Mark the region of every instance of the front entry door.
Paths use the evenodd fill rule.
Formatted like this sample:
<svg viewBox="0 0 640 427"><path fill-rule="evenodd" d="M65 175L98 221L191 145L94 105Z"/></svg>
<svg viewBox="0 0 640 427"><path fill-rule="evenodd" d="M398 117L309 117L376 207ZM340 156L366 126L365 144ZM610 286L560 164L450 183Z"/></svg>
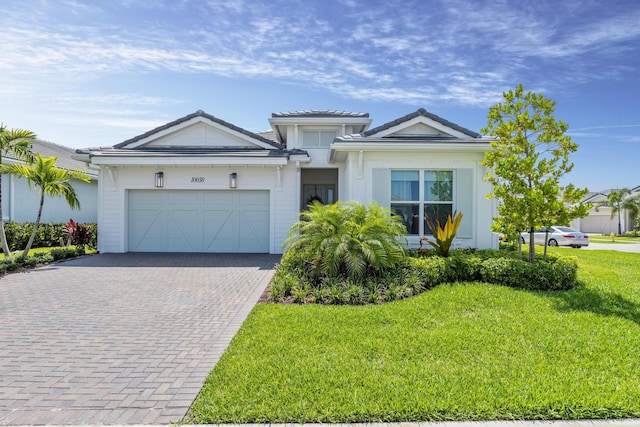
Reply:
<svg viewBox="0 0 640 427"><path fill-rule="evenodd" d="M335 184L304 184L303 186L302 209L306 209L306 206L313 201L317 201L323 204L332 204L336 201L336 197Z"/></svg>

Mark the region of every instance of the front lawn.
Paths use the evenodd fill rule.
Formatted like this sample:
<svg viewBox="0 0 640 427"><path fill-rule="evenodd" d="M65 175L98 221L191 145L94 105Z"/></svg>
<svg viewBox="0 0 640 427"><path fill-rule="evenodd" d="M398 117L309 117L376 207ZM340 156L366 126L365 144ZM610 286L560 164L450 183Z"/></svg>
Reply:
<svg viewBox="0 0 640 427"><path fill-rule="evenodd" d="M193 423L342 422L521 419L571 419L640 417L640 255L605 251L571 251L579 260L579 276L584 285L569 291L552 292L528 291L481 283L443 284L416 297L381 305L341 306L259 304L253 311L206 382L186 421Z"/></svg>
<svg viewBox="0 0 640 427"><path fill-rule="evenodd" d="M640 237L616 236L613 241L610 236L606 235L597 235L589 234L589 241L595 243L640 243Z"/></svg>

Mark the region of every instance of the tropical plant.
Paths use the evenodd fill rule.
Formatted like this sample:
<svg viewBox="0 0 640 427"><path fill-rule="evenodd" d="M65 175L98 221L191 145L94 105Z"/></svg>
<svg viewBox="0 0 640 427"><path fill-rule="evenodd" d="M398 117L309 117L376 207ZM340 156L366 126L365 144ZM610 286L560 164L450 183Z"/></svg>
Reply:
<svg viewBox="0 0 640 427"><path fill-rule="evenodd" d="M616 214L618 218L618 235L622 235L621 220L621 214L623 210L627 210L632 218L636 219L640 210L640 195L629 197L633 192L628 188L622 188L620 189L612 190L606 195L607 199L598 203L596 206L596 211L600 207L605 206L611 208L611 214L610 218L613 219Z"/></svg>
<svg viewBox="0 0 640 427"><path fill-rule="evenodd" d="M37 153L33 163L28 165L22 164L0 165L0 173L5 173L14 175L20 178L25 178L28 182L30 188L35 187L39 189L40 195L39 207L34 227L23 253L25 257L31 248L39 226L43 208L45 196L56 197L64 197L72 209L80 209L80 203L78 199L74 188L71 183L72 178L86 182L90 182L90 178L85 172L78 170L67 170L56 166L57 157L43 157Z"/></svg>
<svg viewBox="0 0 640 427"><path fill-rule="evenodd" d="M425 214L426 223L431 231L435 241L427 237L420 237L420 244L421 250L424 241L433 247L437 255L448 258L451 245L455 237L463 216L462 212L454 212L453 219L450 213L444 226L441 225L440 221L437 217L434 224L433 219L427 214Z"/></svg>
<svg viewBox="0 0 640 427"><path fill-rule="evenodd" d="M293 224L288 237L282 246L288 251L297 251L306 259L311 272L316 278L346 275L355 280L362 279L368 273L392 267L402 260L405 251L402 240L406 234L406 229L400 217L392 215L390 209L385 209L375 203L367 206L354 202L340 202L330 205L323 205L319 203L311 203L306 211L301 212L301 220Z"/></svg>
<svg viewBox="0 0 640 427"><path fill-rule="evenodd" d="M32 132L21 129L7 129L4 125L0 124L0 164L2 164L2 155L12 155L21 160L29 162L33 160L33 155L31 149L32 142L36 139L36 135ZM2 195L1 191L2 185L2 175L0 172L0 236L2 248L5 258L11 257L11 252L7 243L4 227L2 208Z"/></svg>
<svg viewBox="0 0 640 427"><path fill-rule="evenodd" d="M90 232L89 228L85 226L70 219L68 223L65 224L62 231L63 235L67 238L67 246L72 244L82 246L90 245L93 239L92 233Z"/></svg>
<svg viewBox="0 0 640 427"><path fill-rule="evenodd" d="M573 169L573 164L569 160L569 155L577 150L577 146L566 133L569 125L553 116L556 103L540 94L524 91L523 85L518 85L515 90L503 93L504 101L490 108L487 127L482 129L483 133L496 138L490 142L492 149L486 153L482 164L490 169L485 179L493 185L493 191L487 197L498 199L498 217L494 218L492 230L499 233L508 230L507 234L512 235L518 230L525 230L530 233L529 262L535 262L535 253L533 233L538 228L559 223L567 223L572 219L586 216L588 206L580 202L588 190L576 188L572 184L562 187L559 180Z"/></svg>

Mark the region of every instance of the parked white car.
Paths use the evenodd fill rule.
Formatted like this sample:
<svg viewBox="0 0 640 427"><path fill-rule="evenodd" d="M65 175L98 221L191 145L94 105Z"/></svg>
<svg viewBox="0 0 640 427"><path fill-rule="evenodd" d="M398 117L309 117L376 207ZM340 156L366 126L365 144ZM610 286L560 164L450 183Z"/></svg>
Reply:
<svg viewBox="0 0 640 427"><path fill-rule="evenodd" d="M548 246L569 246L575 248L579 248L590 245L588 235L579 231L563 226L553 226L549 228L548 241ZM539 245L545 245L546 228L543 228L534 232L534 244ZM530 236L528 232L523 232L521 235L521 242L528 245Z"/></svg>

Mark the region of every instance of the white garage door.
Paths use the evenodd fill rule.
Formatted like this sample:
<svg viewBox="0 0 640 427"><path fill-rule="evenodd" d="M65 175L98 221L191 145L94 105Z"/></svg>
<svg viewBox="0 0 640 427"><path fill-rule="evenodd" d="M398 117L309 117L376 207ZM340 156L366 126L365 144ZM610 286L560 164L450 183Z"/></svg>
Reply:
<svg viewBox="0 0 640 427"><path fill-rule="evenodd" d="M269 193L265 191L240 191L236 190L222 191L134 190L130 190L128 198L128 251L133 252L186 252L269 253Z"/></svg>

